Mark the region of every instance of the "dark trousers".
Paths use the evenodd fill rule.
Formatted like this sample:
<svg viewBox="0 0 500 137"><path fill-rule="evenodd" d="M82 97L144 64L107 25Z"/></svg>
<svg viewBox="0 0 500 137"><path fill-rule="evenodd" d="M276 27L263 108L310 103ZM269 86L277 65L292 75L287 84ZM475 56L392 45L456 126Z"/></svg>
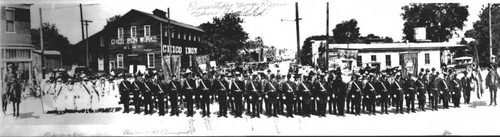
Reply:
<svg viewBox="0 0 500 137"><path fill-rule="evenodd" d="M165 113L165 103L164 98L165 100L164 94L157 94L158 103L159 115L162 115L162 117Z"/></svg>
<svg viewBox="0 0 500 137"><path fill-rule="evenodd" d="M470 102L470 96L471 90L469 89L465 89L464 92L464 102L465 104L469 104Z"/></svg>
<svg viewBox="0 0 500 137"><path fill-rule="evenodd" d="M310 109L309 107L310 114L317 114L318 112L318 102L317 97L320 97L317 95L313 94L310 99L311 100L310 103Z"/></svg>
<svg viewBox="0 0 500 137"><path fill-rule="evenodd" d="M208 116L210 115L210 93L208 92L203 92L202 95L202 99L201 101L202 105L203 115Z"/></svg>
<svg viewBox="0 0 500 137"><path fill-rule="evenodd" d="M461 95L461 91L458 91L454 93L453 97L453 101L454 107L460 107L460 101Z"/></svg>
<svg viewBox="0 0 500 137"><path fill-rule="evenodd" d="M13 106L13 116L15 117L19 117L19 109L20 101L15 101L17 102L12 102Z"/></svg>
<svg viewBox="0 0 500 137"><path fill-rule="evenodd" d="M284 114L284 109L285 103L286 105L284 98L283 100L283 96L285 96L284 94L280 93L278 95L278 99L277 101L278 105L277 110L278 108L278 113L280 114Z"/></svg>
<svg viewBox="0 0 500 137"><path fill-rule="evenodd" d="M195 90L194 95L195 96L194 100L196 105L196 109L200 109L202 100L201 97L202 99L201 95L202 97L202 92L199 90Z"/></svg>
<svg viewBox="0 0 500 137"><path fill-rule="evenodd" d="M193 112L194 114L193 109L194 109L193 106L194 108L193 104L194 106L193 102L194 104L193 92L189 92L185 94L185 98L187 110L187 116L193 116Z"/></svg>
<svg viewBox="0 0 500 137"><path fill-rule="evenodd" d="M223 92L218 94L219 110L219 116L227 116L227 94Z"/></svg>
<svg viewBox="0 0 500 137"><path fill-rule="evenodd" d="M122 94L121 96L123 100L122 101L124 109L123 113L124 112L125 113L129 113L129 106L130 98L128 94L124 95L126 94Z"/></svg>
<svg viewBox="0 0 500 137"><path fill-rule="evenodd" d="M418 96L419 108L418 106L419 110L424 111L425 111L425 107L426 101L425 93L421 92L421 94L420 92Z"/></svg>
<svg viewBox="0 0 500 137"><path fill-rule="evenodd" d="M286 112L287 110L286 116L287 116L293 117L293 111L294 101L294 97L293 93L285 93L286 97L285 101L286 105Z"/></svg>
<svg viewBox="0 0 500 137"><path fill-rule="evenodd" d="M133 93L134 101L133 100L134 105L135 113L140 113L140 105L141 99L139 97L139 93Z"/></svg>
<svg viewBox="0 0 500 137"><path fill-rule="evenodd" d="M396 101L395 99L396 105L396 114L399 113L403 114L403 108L404 96L402 92L398 92L397 94L396 92Z"/></svg>
<svg viewBox="0 0 500 137"><path fill-rule="evenodd" d="M493 87L495 88L490 88L490 93L491 91L490 96L490 105L492 105L494 103L496 106L497 104L496 100L497 96L497 87Z"/></svg>
<svg viewBox="0 0 500 137"><path fill-rule="evenodd" d="M443 97L442 95L443 104L443 108L449 108L449 98L450 100L449 95L449 91L443 91Z"/></svg>
<svg viewBox="0 0 500 137"><path fill-rule="evenodd" d="M235 111L236 117L242 117L243 106L242 99L242 93L240 92L235 92L234 95L234 99Z"/></svg>
<svg viewBox="0 0 500 137"><path fill-rule="evenodd" d="M407 109L407 113L410 113L410 108L412 112L415 112L415 94L413 93L409 93L407 96L406 103Z"/></svg>
<svg viewBox="0 0 500 137"><path fill-rule="evenodd" d="M360 115L361 109L361 95L359 94L355 94L355 96L352 103L353 105L352 107L356 110L352 111L356 113L354 114Z"/></svg>
<svg viewBox="0 0 500 137"><path fill-rule="evenodd" d="M246 104L246 113L249 114L252 112L251 110L253 102L253 101L250 100L250 96L252 95L248 94L245 94L244 97L244 101L245 99L244 103Z"/></svg>
<svg viewBox="0 0 500 137"><path fill-rule="evenodd" d="M170 97L171 111L171 113L170 111L171 115L177 115L178 117L179 113L178 100L179 97L177 93L170 93Z"/></svg>
<svg viewBox="0 0 500 137"><path fill-rule="evenodd" d="M437 107L439 100L439 91L437 90L432 90L432 96L430 98L431 108L434 110L438 110Z"/></svg>
<svg viewBox="0 0 500 137"><path fill-rule="evenodd" d="M348 113L352 112L353 113L353 111L351 111L350 107L351 105L350 106L351 102L351 99L352 101L354 97L353 96L352 92L350 92L347 94L346 101L346 112Z"/></svg>
<svg viewBox="0 0 500 137"><path fill-rule="evenodd" d="M312 111L312 107L313 103L311 102L315 101L311 99L311 95L310 95L306 93L306 94L303 95L303 99L301 103L300 103L302 107L302 112L300 113L304 116L310 116L310 115Z"/></svg>
<svg viewBox="0 0 500 137"><path fill-rule="evenodd" d="M388 114L388 104L389 106L388 102L389 98L387 94L382 94L380 99L381 113L382 114Z"/></svg>
<svg viewBox="0 0 500 137"><path fill-rule="evenodd" d="M269 94L268 92L268 98L266 100L266 112L268 116L277 116L277 112L278 108L277 109L278 105L277 107L278 104L277 97L276 93L274 93L270 92Z"/></svg>
<svg viewBox="0 0 500 137"><path fill-rule="evenodd" d="M328 113L331 114L338 114L337 111L337 102L338 98L335 97L335 99L332 94L330 94L327 101L328 101Z"/></svg>
<svg viewBox="0 0 500 137"><path fill-rule="evenodd" d="M257 116L259 116L259 101L257 93L252 93L249 97L251 97L251 99L249 98L249 102L251 102L251 108L248 108L248 110L251 114L252 117Z"/></svg>
<svg viewBox="0 0 500 137"><path fill-rule="evenodd" d="M153 112L153 103L151 93L145 93L144 96L144 106L145 114L152 114Z"/></svg>
<svg viewBox="0 0 500 137"><path fill-rule="evenodd" d="M344 113L345 101L345 99L346 101L345 96L340 96L342 95L338 96L336 101L338 102L336 103L338 107L338 114L339 116L343 116L345 115Z"/></svg>
<svg viewBox="0 0 500 137"><path fill-rule="evenodd" d="M368 108L367 108L370 113L375 114L376 110L375 108L376 106L376 95L374 94L372 94L368 96L369 98L367 99L368 103Z"/></svg>

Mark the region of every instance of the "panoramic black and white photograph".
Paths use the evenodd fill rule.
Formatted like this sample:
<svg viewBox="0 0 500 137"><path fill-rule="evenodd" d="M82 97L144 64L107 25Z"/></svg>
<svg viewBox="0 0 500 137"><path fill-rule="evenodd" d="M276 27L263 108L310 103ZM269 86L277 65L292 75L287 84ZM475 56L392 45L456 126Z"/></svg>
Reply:
<svg viewBox="0 0 500 137"><path fill-rule="evenodd" d="M475 1L465 0L379 0L136 0L0 0L0 85L2 109L0 113L0 136L290 136L336 136L429 135L442 136L499 135L500 108L497 104L497 91L500 87L500 2L492 0Z"/></svg>

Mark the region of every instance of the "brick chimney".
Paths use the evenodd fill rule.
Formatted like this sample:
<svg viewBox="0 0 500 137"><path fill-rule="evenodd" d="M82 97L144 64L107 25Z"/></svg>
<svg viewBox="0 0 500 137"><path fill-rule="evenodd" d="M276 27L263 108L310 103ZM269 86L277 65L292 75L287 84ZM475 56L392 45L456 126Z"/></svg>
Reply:
<svg viewBox="0 0 500 137"><path fill-rule="evenodd" d="M163 18L166 18L166 12L162 10L158 9L156 9L153 11L153 15Z"/></svg>

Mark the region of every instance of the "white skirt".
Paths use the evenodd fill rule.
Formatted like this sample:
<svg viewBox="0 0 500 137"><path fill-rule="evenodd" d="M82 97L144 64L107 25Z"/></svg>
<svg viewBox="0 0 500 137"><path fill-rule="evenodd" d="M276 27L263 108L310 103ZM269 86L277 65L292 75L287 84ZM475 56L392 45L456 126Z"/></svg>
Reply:
<svg viewBox="0 0 500 137"><path fill-rule="evenodd" d="M96 110L99 109L100 106L98 105L100 105L99 102L100 101L98 95L96 94L92 94L90 98L90 103L91 103L90 107L92 110Z"/></svg>

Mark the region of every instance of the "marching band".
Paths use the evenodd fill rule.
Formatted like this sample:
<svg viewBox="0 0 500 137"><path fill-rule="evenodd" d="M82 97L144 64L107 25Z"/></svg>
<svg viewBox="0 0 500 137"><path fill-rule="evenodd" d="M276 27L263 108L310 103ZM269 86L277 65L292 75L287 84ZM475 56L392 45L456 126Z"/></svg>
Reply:
<svg viewBox="0 0 500 137"><path fill-rule="evenodd" d="M470 103L471 92L480 92L481 90L477 84L481 82L473 70L469 68L462 72L457 72L452 69L440 72L421 69L419 74L408 73L404 74L395 70L377 71L364 71L364 73L354 73L350 81L344 83L340 69L324 72L312 70L307 73L299 73L292 71L286 74L274 73L257 73L250 70L225 72L217 71L194 73L189 70L181 72L182 77L178 79L175 75L166 77L155 72L134 75L129 73L120 74L115 80L114 76L91 79L87 76L80 78L69 78L65 80L58 78L54 81L48 80L43 92L53 100L57 113L62 113L70 111L85 112L113 112L117 108L122 108L124 113L130 113L131 106L136 114L152 115L156 111L161 117L168 113L172 116L179 116L181 111L186 112L187 117L193 117L195 109L202 109L202 117L210 117L211 112L216 112L218 117L228 117L228 113L233 113L235 117L242 117L244 112L251 117L260 117L261 114L270 117L277 117L281 115L288 117L296 115L307 117L314 115L325 117L327 113L344 117L347 112L356 115L367 114L372 115L389 113L389 108L395 107L395 114L415 113L427 110L438 110L438 104L442 104L443 109L449 109L449 100L456 107L460 107L462 96L464 105ZM493 77L488 74L487 85L491 88L496 88L491 83L498 81L498 74ZM210 106L215 103L219 103L215 111ZM460 73L464 73L460 80L457 76Z"/></svg>

